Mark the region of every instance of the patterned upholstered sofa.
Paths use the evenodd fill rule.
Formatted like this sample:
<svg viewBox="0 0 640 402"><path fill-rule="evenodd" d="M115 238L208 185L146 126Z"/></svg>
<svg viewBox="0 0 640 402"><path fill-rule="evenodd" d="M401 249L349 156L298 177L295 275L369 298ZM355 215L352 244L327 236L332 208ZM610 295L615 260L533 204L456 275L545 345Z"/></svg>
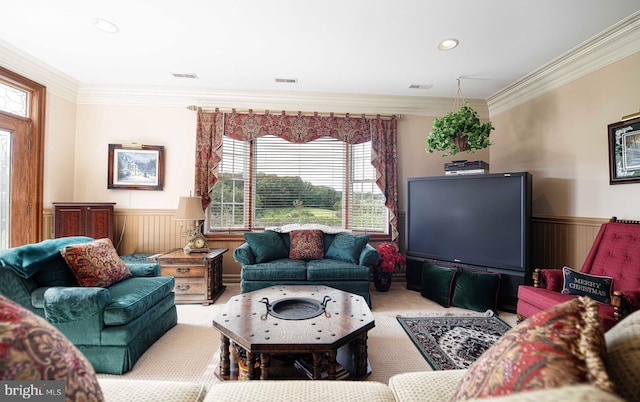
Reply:
<svg viewBox="0 0 640 402"><path fill-rule="evenodd" d="M345 232L327 233L318 229L302 228L299 230L251 232L245 234L245 242L234 251L234 259L242 265L241 278L241 292L244 293L278 285L324 285L362 296L370 306L370 270L378 260L379 255L376 249L368 244L369 235L354 235Z"/></svg>

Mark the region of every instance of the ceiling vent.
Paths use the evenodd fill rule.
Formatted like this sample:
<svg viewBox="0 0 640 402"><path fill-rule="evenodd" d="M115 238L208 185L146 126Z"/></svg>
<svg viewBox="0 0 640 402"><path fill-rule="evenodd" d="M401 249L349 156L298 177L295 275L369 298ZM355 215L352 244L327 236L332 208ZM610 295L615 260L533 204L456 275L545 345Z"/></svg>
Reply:
<svg viewBox="0 0 640 402"><path fill-rule="evenodd" d="M198 79L198 76L194 73L172 73L172 75L176 78L197 79Z"/></svg>
<svg viewBox="0 0 640 402"><path fill-rule="evenodd" d="M278 83L286 83L295 84L299 81L297 79L293 78L275 78L275 82Z"/></svg>
<svg viewBox="0 0 640 402"><path fill-rule="evenodd" d="M411 84L407 87L410 89L420 89L427 90L432 88L434 86L431 84Z"/></svg>

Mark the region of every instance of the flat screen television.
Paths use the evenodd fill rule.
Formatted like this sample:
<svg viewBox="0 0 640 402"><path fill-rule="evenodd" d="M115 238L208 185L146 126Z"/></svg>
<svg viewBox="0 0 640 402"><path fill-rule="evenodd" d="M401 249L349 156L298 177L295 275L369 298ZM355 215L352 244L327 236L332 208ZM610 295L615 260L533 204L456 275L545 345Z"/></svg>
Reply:
<svg viewBox="0 0 640 402"><path fill-rule="evenodd" d="M528 172L510 173L425 177L407 179L406 215L406 247L407 257L417 257L479 267L524 272L528 270L530 261L529 239L530 235L532 178Z"/></svg>

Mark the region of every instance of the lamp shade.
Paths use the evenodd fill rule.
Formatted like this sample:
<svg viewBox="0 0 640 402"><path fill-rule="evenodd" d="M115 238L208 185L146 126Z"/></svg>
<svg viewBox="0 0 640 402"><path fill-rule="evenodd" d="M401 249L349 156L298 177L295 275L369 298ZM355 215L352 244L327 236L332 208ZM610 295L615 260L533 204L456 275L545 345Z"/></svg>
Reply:
<svg viewBox="0 0 640 402"><path fill-rule="evenodd" d="M173 219L180 220L204 220L205 216L202 208L201 197L188 197L184 196L180 197L179 204L177 211Z"/></svg>

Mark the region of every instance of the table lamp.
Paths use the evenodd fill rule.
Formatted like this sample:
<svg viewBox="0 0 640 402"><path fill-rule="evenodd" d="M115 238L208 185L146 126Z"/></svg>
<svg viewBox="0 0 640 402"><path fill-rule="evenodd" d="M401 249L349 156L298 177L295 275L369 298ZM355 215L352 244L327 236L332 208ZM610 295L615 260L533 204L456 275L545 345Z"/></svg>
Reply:
<svg viewBox="0 0 640 402"><path fill-rule="evenodd" d="M184 249L184 253L199 252L209 252L208 244L206 239L200 230L200 221L205 220L205 216L203 211L200 197L182 196L184 197L180 197L178 209L174 217L175 220L186 221L190 221L188 229L185 230L184 234L187 238L187 243ZM182 227L182 222L180 224Z"/></svg>

